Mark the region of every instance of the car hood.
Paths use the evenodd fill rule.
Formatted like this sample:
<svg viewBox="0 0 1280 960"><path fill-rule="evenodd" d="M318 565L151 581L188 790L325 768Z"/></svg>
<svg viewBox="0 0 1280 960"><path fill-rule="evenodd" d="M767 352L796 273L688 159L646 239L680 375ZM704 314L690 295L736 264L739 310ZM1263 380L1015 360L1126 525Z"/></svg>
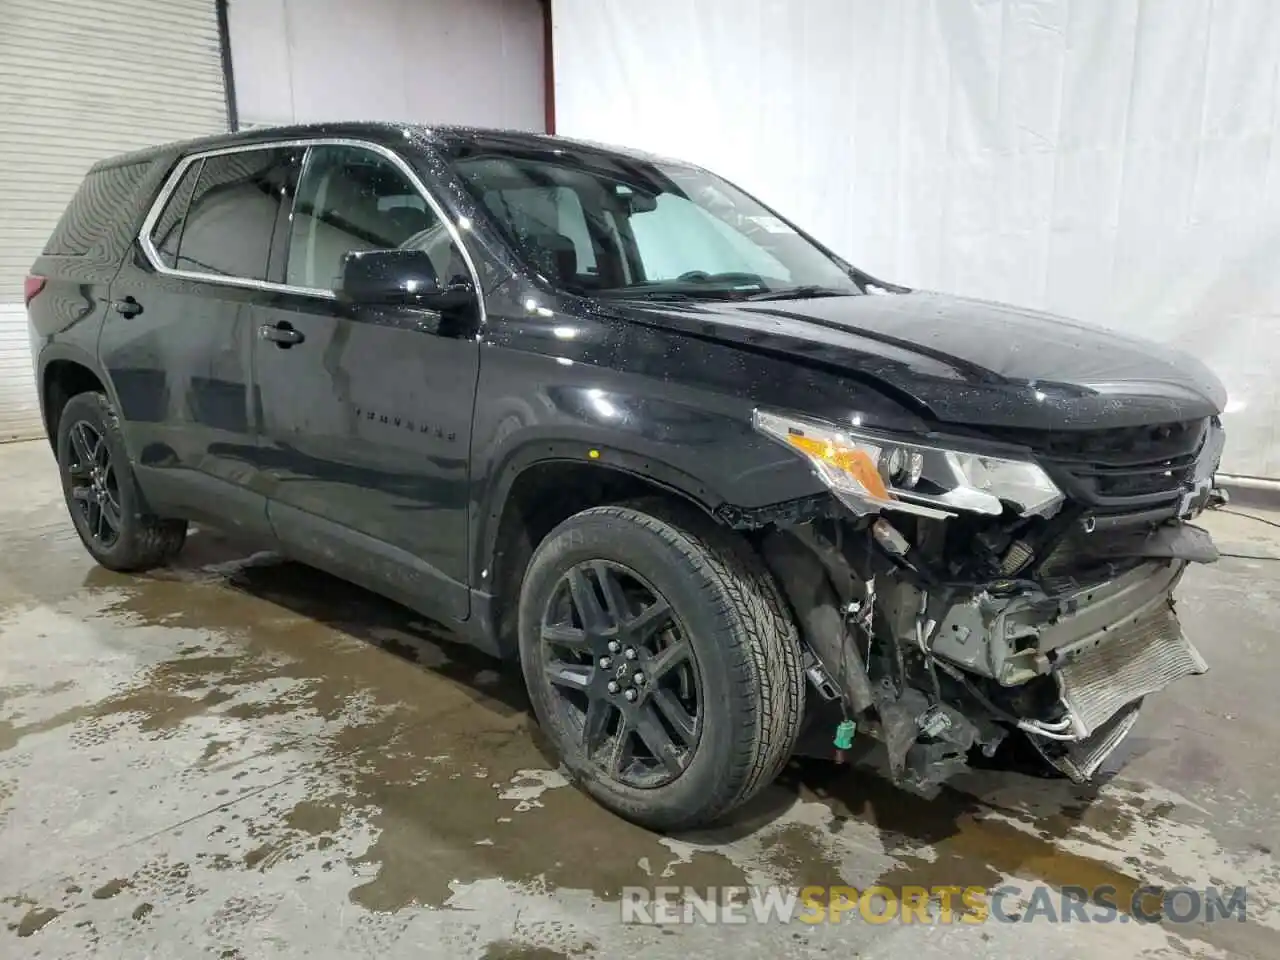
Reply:
<svg viewBox="0 0 1280 960"><path fill-rule="evenodd" d="M915 290L903 294L826 297L764 302L682 301L617 304L633 320L720 341L791 355L800 361L834 367L916 407L943 423L1037 429L1095 429L1194 419L1221 413L1227 398L1221 382L1199 361L1181 351L1098 327L1008 305Z"/></svg>

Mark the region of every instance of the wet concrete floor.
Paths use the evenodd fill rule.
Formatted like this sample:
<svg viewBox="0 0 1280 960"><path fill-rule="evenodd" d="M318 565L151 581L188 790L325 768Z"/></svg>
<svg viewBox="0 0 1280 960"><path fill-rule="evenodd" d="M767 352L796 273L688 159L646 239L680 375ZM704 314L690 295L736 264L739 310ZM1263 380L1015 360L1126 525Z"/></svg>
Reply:
<svg viewBox="0 0 1280 960"><path fill-rule="evenodd" d="M448 640L406 610L308 569L198 531L173 568L144 576L119 576L93 566L66 518L46 444L0 445L0 827L0 957L380 957L799 957L1268 957L1280 956L1280 875L1276 855L1280 776L1274 621L1280 602L1280 530L1237 517L1213 517L1231 557L1187 575L1179 610L1213 667L1151 702L1102 785L1088 788L1008 770L974 772L930 802L899 792L873 770L800 760L730 826L692 836L658 837L613 818L563 781L533 726L517 677ZM935 923L867 923L848 912L841 923L624 924L619 900L625 887L770 885L1011 886L1014 922L943 923L937 902L929 909ZM1247 886L1246 918L1203 923L1047 922L1035 891L1111 885L1121 903L1147 883L1161 889Z"/></svg>

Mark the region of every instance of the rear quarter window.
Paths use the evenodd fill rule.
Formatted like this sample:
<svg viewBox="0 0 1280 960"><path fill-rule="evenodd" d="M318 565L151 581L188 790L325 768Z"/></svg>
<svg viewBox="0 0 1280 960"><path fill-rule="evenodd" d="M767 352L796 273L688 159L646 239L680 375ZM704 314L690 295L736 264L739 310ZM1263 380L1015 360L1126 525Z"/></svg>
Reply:
<svg viewBox="0 0 1280 960"><path fill-rule="evenodd" d="M120 218L132 219L136 210L137 194L150 169L151 162L140 162L91 171L81 184L64 211L43 252L51 256L85 256L106 237L120 227Z"/></svg>
<svg viewBox="0 0 1280 960"><path fill-rule="evenodd" d="M170 194L152 231L150 239L158 257L164 265L172 269L176 267L178 250L181 240L184 221L192 195L203 166L203 159L190 164Z"/></svg>

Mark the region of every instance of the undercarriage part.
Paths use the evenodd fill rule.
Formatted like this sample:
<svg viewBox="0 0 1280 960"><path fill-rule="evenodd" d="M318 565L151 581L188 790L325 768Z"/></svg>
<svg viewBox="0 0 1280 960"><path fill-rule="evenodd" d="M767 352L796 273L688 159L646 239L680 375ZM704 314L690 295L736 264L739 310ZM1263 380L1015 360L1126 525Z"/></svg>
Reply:
<svg viewBox="0 0 1280 960"><path fill-rule="evenodd" d="M842 694L823 665L809 649L805 661L805 672L811 686L827 702L839 700Z"/></svg>
<svg viewBox="0 0 1280 960"><path fill-rule="evenodd" d="M762 540L762 553L781 585L796 615L801 635L821 671L808 674L812 682L828 676L852 715L858 717L867 731L886 744L893 779L901 779L905 772L908 752L919 736L917 719L930 704L922 695L917 703L906 703L907 694L917 695L906 687L906 668L901 649L894 644L896 684L885 675L873 688L867 659L857 645L860 639L870 653L875 637L873 619L877 609L876 582L871 566L859 572L833 544L821 540L810 527L787 532L773 531Z"/></svg>
<svg viewBox="0 0 1280 960"><path fill-rule="evenodd" d="M1016 540L1011 543L1002 560L1000 570L1001 576L1012 576L1020 571L1030 562L1034 555L1034 549L1031 544L1024 540Z"/></svg>
<svg viewBox="0 0 1280 960"><path fill-rule="evenodd" d="M1142 700L1128 704L1087 739L1070 743L1065 743L1049 740L1033 735L1028 738L1047 761L1077 783L1084 783L1091 779L1105 760L1112 754L1132 729L1138 718Z"/></svg>
<svg viewBox="0 0 1280 960"><path fill-rule="evenodd" d="M895 781L901 781L906 773L908 756L920 735L919 718L924 715L931 704L921 691L910 687L895 692L886 681L883 685L883 700L887 708L883 713L881 725L881 737L885 746L891 774Z"/></svg>
<svg viewBox="0 0 1280 960"><path fill-rule="evenodd" d="M763 541L763 554L768 565L780 582L797 616L799 629L821 673L809 672L811 681L826 676L856 714L866 713L875 706L876 698L867 674L866 664L847 628L845 609L852 599L841 602L818 555L802 543L796 536L773 530Z"/></svg>
<svg viewBox="0 0 1280 960"><path fill-rule="evenodd" d="M929 793L944 781L967 767L969 750L980 740L979 730L969 719L953 707L942 705L933 705L919 719L919 736L908 750L902 778L904 785L918 792Z"/></svg>

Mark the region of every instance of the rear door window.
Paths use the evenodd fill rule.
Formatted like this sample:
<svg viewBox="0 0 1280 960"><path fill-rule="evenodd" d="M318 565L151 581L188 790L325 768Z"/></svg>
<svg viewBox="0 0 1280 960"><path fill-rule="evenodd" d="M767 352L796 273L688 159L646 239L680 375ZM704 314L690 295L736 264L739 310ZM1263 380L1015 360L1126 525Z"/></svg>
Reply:
<svg viewBox="0 0 1280 960"><path fill-rule="evenodd" d="M206 156L192 192L174 261L178 271L262 281L267 278L273 238L282 216L287 216L297 175L298 151L290 148L275 148Z"/></svg>

